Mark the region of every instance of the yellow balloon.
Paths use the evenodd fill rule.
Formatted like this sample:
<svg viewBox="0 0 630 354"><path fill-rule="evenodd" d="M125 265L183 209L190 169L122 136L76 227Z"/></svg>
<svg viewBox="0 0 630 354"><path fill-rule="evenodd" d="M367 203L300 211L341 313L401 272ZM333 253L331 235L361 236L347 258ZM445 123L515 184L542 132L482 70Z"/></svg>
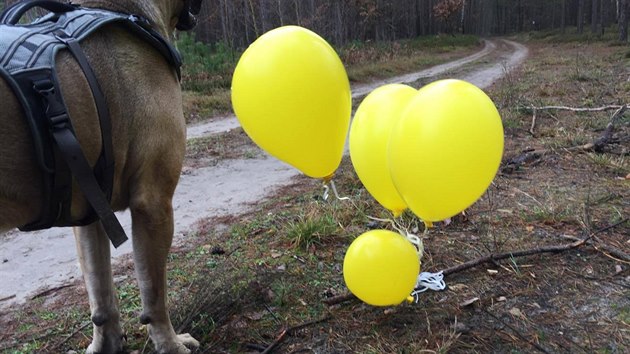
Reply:
<svg viewBox="0 0 630 354"><path fill-rule="evenodd" d="M500 165L503 149L503 129L500 116L493 102L482 90L471 84L460 80L440 80L432 83L420 89L405 110L400 120L392 131L388 153L390 171L394 184L411 210L422 219L428 221L439 221L455 215L471 205L483 194L492 181Z"/></svg>
<svg viewBox="0 0 630 354"><path fill-rule="evenodd" d="M312 31L296 26L286 26L269 31L257 39L242 55L233 73L231 98L235 113L245 131L255 143L272 155L292 165L310 177L323 178L331 176L340 164L348 129L351 111L351 94L348 78L342 62L332 47L323 39Z"/></svg>
<svg viewBox="0 0 630 354"><path fill-rule="evenodd" d="M391 211L396 218L408 207L394 186L388 167L387 149L391 132L394 125L399 119L405 107L418 91L409 86L398 84L390 84L378 88L371 92L360 104L352 121L349 137L349 150L352 163L359 178L368 191L382 206Z"/></svg>
<svg viewBox="0 0 630 354"><path fill-rule="evenodd" d="M348 249L344 258L343 271L344 279L349 290L361 300L370 305L381 306L397 305L406 300L415 287L420 270L420 263L415 247L404 237L397 233L386 230L372 230L362 234L354 240Z"/></svg>

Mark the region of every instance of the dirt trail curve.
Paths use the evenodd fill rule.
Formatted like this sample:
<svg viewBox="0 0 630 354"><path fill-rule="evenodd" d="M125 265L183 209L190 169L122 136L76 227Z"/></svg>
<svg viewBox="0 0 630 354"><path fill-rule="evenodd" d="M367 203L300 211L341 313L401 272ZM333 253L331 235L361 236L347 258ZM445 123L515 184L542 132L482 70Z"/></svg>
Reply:
<svg viewBox="0 0 630 354"><path fill-rule="evenodd" d="M237 215L246 211L251 204L271 194L279 187L288 183L299 171L273 158L264 157L255 159L233 160L224 160L215 166L199 168L182 175L174 197L175 227L175 243L184 242L182 235L199 219L209 216ZM39 289L59 286L80 278L73 234L69 228L54 228L25 234L14 230L0 235L0 310L12 304L24 302ZM482 88L487 87L525 59L528 49L515 41L501 40L485 40L483 49L473 55L417 72L363 85L352 86L353 98L365 95L378 86L388 83L409 83L446 74L457 69L450 77L466 80ZM192 138L229 131L239 126L234 115L189 127L187 137ZM126 231L131 235L131 222L129 212L120 212L118 217ZM131 241L112 252L115 258L131 252ZM484 58L484 63L475 62Z"/></svg>

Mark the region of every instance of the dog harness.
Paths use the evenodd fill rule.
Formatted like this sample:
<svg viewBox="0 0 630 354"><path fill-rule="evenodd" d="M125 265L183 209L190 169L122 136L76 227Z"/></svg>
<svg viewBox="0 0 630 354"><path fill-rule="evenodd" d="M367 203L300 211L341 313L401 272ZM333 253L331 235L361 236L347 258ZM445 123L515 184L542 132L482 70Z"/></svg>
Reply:
<svg viewBox="0 0 630 354"><path fill-rule="evenodd" d="M151 26L149 22L139 16L83 7L46 0L31 0L18 3L0 13L0 75L11 87L22 107L33 138L35 154L43 175L44 200L38 221L19 227L23 231L39 230L57 226L83 226L100 220L112 244L117 247L128 239L110 205L113 187L114 161L111 133L111 123L106 99L99 85L95 75L79 43L104 25L117 23L149 43L164 56L180 76L181 58L178 52L159 34ZM94 168L90 167L77 140L59 84L55 68L55 56L61 49L67 49L76 60L89 84L99 117L102 139L101 154ZM92 208L87 218L77 221L71 220L72 180L73 176ZM48 10L48 14L27 25L18 24L24 14L35 6Z"/></svg>

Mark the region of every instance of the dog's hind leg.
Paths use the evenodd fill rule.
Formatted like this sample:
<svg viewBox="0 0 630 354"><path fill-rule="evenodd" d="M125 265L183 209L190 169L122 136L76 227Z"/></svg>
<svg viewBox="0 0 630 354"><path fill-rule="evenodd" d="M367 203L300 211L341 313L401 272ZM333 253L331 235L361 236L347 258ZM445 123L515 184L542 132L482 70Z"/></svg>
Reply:
<svg viewBox="0 0 630 354"><path fill-rule="evenodd" d="M176 335L171 323L167 307L166 280L166 260L172 241L174 231L172 201L172 195L177 181L178 175L171 176L170 181L160 170L156 169L160 175L144 176L146 182L148 177L151 182L139 183L137 189L132 191L130 207L132 213L134 261L142 299L143 311L140 319L142 323L148 325L149 333L158 353L190 353L189 347L198 347L199 343L188 334Z"/></svg>
<svg viewBox="0 0 630 354"><path fill-rule="evenodd" d="M86 353L117 353L122 351L124 342L121 326L116 294L113 283L110 259L110 247L109 240L99 221L87 226L74 228L75 237L77 242L77 248L82 271L88 294L93 325L93 340Z"/></svg>

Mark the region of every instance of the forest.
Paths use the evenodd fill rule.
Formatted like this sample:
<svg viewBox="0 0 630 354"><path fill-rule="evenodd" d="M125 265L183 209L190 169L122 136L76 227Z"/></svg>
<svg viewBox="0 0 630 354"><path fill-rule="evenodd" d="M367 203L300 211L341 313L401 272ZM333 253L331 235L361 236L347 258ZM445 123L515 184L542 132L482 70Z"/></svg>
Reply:
<svg viewBox="0 0 630 354"><path fill-rule="evenodd" d="M199 23L195 31L198 40L208 43L223 42L233 48L244 47L264 32L282 25L294 24L310 28L335 44L344 44L352 41L383 40L394 40L424 35L465 33L482 36L503 35L525 31L548 30L565 31L570 27L579 33L590 31L596 36L610 30L618 31L620 40L627 41L627 28L630 9L630 0L406 0L205 0Z"/></svg>
<svg viewBox="0 0 630 354"><path fill-rule="evenodd" d="M563 32L570 28L580 34L589 31L594 35L601 35L606 31L617 31L620 41L628 41L628 20L630 16L630 0L204 0L198 25L195 29L196 39L206 43L222 43L234 49L245 47L263 33L278 26L293 24L302 26L315 31L334 44L341 45L352 41L391 40L438 34L472 34L482 36L504 35L526 31L555 30ZM1 9L19 0L0 1Z"/></svg>

